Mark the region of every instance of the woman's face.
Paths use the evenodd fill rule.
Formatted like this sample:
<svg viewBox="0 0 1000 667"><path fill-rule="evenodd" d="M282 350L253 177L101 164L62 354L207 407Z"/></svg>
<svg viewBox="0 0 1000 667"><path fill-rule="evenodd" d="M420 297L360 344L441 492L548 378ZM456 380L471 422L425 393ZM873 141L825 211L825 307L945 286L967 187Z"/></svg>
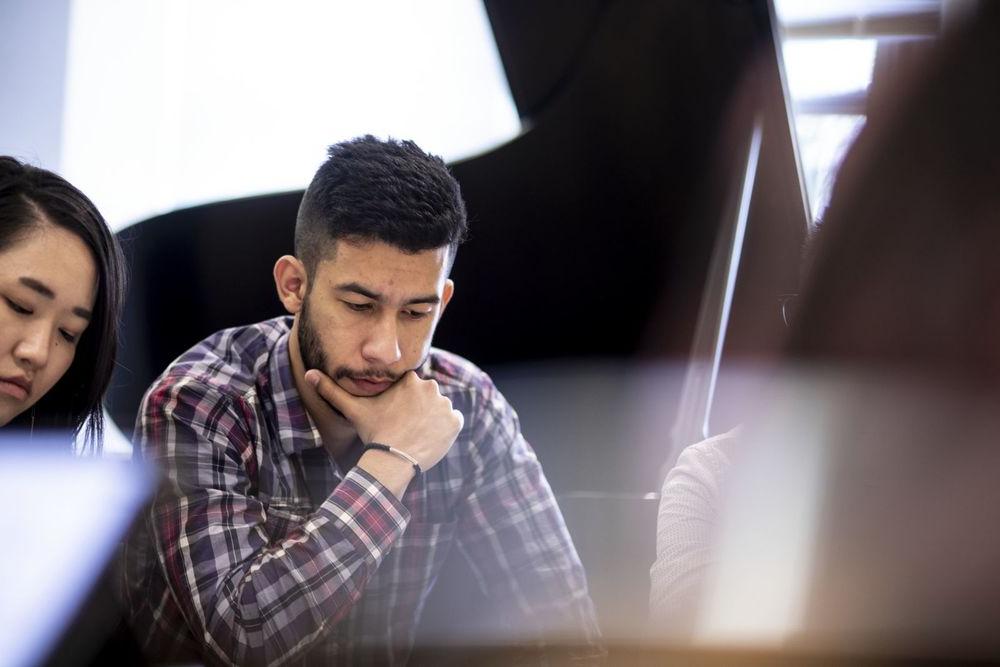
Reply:
<svg viewBox="0 0 1000 667"><path fill-rule="evenodd" d="M90 251L81 239L71 232L55 225L42 222L0 254L0 427L34 404L59 381L74 360L78 340L88 325L97 294L97 270Z"/></svg>

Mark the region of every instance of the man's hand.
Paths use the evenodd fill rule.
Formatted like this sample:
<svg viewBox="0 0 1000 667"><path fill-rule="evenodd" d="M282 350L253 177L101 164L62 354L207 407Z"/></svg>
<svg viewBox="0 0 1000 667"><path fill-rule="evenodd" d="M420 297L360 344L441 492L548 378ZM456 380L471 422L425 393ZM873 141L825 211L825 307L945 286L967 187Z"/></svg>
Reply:
<svg viewBox="0 0 1000 667"><path fill-rule="evenodd" d="M306 380L315 387L319 395L340 412L352 423L363 443L376 442L392 446L414 457L423 470L428 470L439 462L451 447L464 424L464 416L452 407L451 400L441 394L436 381L420 379L414 371L409 371L396 383L380 395L369 397L360 397L352 395L323 373L314 369L305 374Z"/></svg>

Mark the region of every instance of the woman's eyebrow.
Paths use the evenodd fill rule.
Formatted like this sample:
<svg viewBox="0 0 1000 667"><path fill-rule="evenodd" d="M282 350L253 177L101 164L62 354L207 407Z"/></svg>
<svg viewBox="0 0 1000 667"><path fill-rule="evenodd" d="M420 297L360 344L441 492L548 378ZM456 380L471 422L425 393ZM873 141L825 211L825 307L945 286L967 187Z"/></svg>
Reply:
<svg viewBox="0 0 1000 667"><path fill-rule="evenodd" d="M55 299L55 294L53 290L43 283L33 278L25 276L19 277L19 282L40 295L48 299Z"/></svg>

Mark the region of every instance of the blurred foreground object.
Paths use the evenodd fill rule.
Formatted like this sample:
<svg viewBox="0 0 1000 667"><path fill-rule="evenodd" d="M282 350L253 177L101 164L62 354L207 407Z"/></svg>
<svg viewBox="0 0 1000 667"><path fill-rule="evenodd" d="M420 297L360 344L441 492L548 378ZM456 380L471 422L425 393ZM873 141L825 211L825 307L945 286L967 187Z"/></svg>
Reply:
<svg viewBox="0 0 1000 667"><path fill-rule="evenodd" d="M782 647L828 655L872 655L977 659L1000 657L1000 641L993 626L1000 613L1000 580L994 568L1000 553L1000 491L995 481L1000 470L1000 450L994 445L1000 422L995 408L998 394L977 394L946 386L932 387L904 376L883 377L825 373L785 377L765 403L769 415L750 430L732 464L715 559L704 584L706 594L698 611L695 642L718 646Z"/></svg>
<svg viewBox="0 0 1000 667"><path fill-rule="evenodd" d="M1000 271L995 258L1000 242L1000 131L995 120L1000 114L1000 3L979 3L979 14L945 38L919 67L883 90L839 174L793 328L784 371L767 396L752 409L747 439L732 464L714 560L696 616L696 640L714 646L760 646L839 656L888 656L929 659L1000 659L1000 642L993 627L1000 612L1000 581L994 565L1000 555L1000 451L995 446L1000 379Z"/></svg>
<svg viewBox="0 0 1000 667"><path fill-rule="evenodd" d="M66 437L60 438L10 431L0 436L0 486L7 501L0 505L0 531L9 541L0 558L0 665L14 667L41 664L85 664L107 638L114 624L114 610L105 594L98 602L91 599L122 538L153 486L153 476L145 468L107 460L77 458L66 453Z"/></svg>

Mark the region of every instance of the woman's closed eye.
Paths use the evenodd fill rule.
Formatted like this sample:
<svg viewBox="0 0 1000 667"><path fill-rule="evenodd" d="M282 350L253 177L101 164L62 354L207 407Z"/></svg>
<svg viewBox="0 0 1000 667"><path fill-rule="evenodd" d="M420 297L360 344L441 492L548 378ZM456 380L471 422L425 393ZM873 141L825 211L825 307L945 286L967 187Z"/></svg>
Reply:
<svg viewBox="0 0 1000 667"><path fill-rule="evenodd" d="M79 335L64 329L60 329L59 332L60 334L67 343L74 345L79 341Z"/></svg>
<svg viewBox="0 0 1000 667"><path fill-rule="evenodd" d="M29 308L23 306L17 302L7 297L3 297L5 301L11 310L20 315L30 315L34 312Z"/></svg>

